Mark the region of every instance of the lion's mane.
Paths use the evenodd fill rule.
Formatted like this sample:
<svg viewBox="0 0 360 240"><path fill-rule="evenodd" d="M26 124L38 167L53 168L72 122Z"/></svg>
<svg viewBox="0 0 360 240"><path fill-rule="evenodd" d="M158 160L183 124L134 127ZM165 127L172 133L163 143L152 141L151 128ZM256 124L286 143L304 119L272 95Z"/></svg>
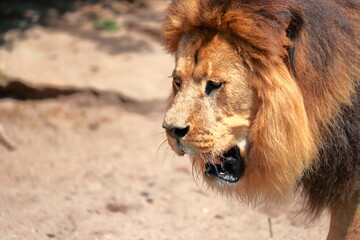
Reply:
<svg viewBox="0 0 360 240"><path fill-rule="evenodd" d="M360 171L360 132L359 101L360 51L360 2L353 0L320 0L316 1L268 0L249 1L245 0L174 0L170 6L164 24L165 44L169 52L175 53L184 33L205 31L226 33L232 37L228 39L241 56L251 75L251 81L262 103L261 107L251 128L251 146L255 148L251 156L252 171L268 171L269 182L262 174L250 184L263 186L262 191L286 191L288 186L301 187L305 194L310 212L317 214L341 199L346 198L358 187ZM272 165L283 166L285 170L277 170ZM301 104L305 108L303 113L300 108ZM275 184L275 188L268 187Z"/></svg>

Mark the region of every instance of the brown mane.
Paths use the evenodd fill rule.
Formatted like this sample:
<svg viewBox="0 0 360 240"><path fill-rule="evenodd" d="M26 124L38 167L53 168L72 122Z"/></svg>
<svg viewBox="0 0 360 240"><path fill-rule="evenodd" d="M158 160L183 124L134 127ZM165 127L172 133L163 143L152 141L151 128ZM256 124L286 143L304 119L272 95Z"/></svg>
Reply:
<svg viewBox="0 0 360 240"><path fill-rule="evenodd" d="M351 95L354 91L354 86L359 80L360 71L358 66L360 61L359 54L360 43L359 32L359 18L360 6L359 1L285 1L275 0L271 1L265 0L254 1L222 0L192 1L185 0L173 2L164 25L164 32L166 47L170 52L175 53L181 38L185 33L204 28L208 28L217 31L229 31L235 34L238 46L246 50L248 64L255 67L264 66L271 66L271 56L278 56L289 62L289 66L297 81L302 91L308 111L309 117L319 124L326 126L330 120L335 118L339 114L340 104L351 104ZM354 12L353 16L347 13Z"/></svg>
<svg viewBox="0 0 360 240"><path fill-rule="evenodd" d="M309 132L301 133L306 130L292 126L290 138L300 137L300 139L290 139L283 147L285 154L294 154L294 158L309 158L310 163L304 167L303 176L296 176L306 195L309 212L318 215L323 209L351 196L358 186L360 171L359 144L360 140L359 99L358 88L360 76L360 1L320 0L316 1L268 0L249 1L245 0L175 0L169 7L163 30L167 50L173 54L177 51L181 39L185 34L198 32L219 33L229 36L227 40L238 52L244 60L244 64L258 81L253 83L254 87L259 89L258 94L263 96L263 101L271 100L266 90L280 86L268 75L274 75L274 71L281 74L280 61L285 64L301 93L306 112L304 127L309 125ZM299 151L294 153L286 152L287 144L292 148ZM273 103L274 111L279 112L281 107ZM288 119L288 128L293 120ZM290 82L288 88L294 88ZM303 141L302 145L297 142Z"/></svg>

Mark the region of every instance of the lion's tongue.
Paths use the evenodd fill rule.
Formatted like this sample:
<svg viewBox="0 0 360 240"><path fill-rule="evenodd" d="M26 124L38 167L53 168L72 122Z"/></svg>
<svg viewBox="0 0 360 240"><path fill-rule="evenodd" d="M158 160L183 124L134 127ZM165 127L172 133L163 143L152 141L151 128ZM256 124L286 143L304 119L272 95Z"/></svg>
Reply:
<svg viewBox="0 0 360 240"><path fill-rule="evenodd" d="M214 164L221 164L221 157L216 157L213 161Z"/></svg>

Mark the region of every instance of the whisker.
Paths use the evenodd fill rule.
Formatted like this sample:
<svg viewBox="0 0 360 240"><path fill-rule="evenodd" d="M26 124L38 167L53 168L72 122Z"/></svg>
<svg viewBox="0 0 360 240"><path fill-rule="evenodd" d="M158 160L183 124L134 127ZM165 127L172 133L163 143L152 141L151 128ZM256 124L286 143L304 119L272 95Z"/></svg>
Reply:
<svg viewBox="0 0 360 240"><path fill-rule="evenodd" d="M172 174L173 173L175 168L174 166L176 165L174 165L176 160L175 158L179 156L174 153L176 152L172 152L171 167L170 165L171 169Z"/></svg>
<svg viewBox="0 0 360 240"><path fill-rule="evenodd" d="M170 151L170 147L167 147L165 151L164 157L164 161L166 159Z"/></svg>
<svg viewBox="0 0 360 240"><path fill-rule="evenodd" d="M165 139L159 146L157 150L157 154L162 146L163 148L164 143L168 142L167 141L167 139Z"/></svg>
<svg viewBox="0 0 360 240"><path fill-rule="evenodd" d="M160 132L152 134L153 138L155 136L163 135L161 134L166 134L166 131L161 131L163 132Z"/></svg>
<svg viewBox="0 0 360 240"><path fill-rule="evenodd" d="M159 155L161 148L162 148L167 145L163 145L166 143L167 139L165 139L159 146L157 149L156 154L156 159L159 159ZM164 159L164 154L163 156L163 161Z"/></svg>
<svg viewBox="0 0 360 240"><path fill-rule="evenodd" d="M170 149L170 147L165 145L166 147L164 151L163 152L162 158L163 168L165 163L165 162Z"/></svg>
<svg viewBox="0 0 360 240"><path fill-rule="evenodd" d="M199 168L195 165L195 161L193 160L191 161L192 165L192 175L193 179L198 187L200 187L198 181L200 178L201 180L200 175L200 171L198 171L198 169L196 168Z"/></svg>

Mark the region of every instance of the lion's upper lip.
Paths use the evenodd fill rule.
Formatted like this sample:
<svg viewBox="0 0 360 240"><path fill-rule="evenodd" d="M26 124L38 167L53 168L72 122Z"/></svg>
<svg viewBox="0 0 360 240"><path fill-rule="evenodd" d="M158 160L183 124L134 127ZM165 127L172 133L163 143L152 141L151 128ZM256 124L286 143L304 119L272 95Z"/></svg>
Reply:
<svg viewBox="0 0 360 240"><path fill-rule="evenodd" d="M215 163L207 162L205 165L205 175L212 178L216 177L230 183L234 183L238 181L240 179L244 172L245 168L244 162L240 154L240 150L239 150L238 146L234 146L228 151L222 155L220 159L220 163Z"/></svg>

